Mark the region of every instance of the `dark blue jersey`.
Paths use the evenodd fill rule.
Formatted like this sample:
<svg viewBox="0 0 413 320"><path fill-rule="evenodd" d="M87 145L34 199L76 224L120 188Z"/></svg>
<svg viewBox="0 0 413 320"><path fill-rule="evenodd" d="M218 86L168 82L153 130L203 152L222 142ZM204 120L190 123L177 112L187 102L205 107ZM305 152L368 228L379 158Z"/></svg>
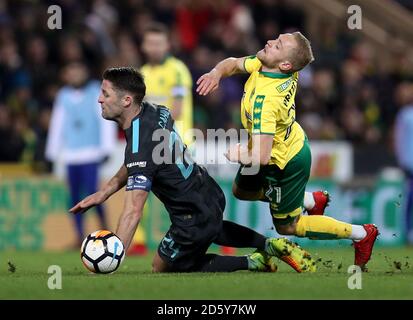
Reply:
<svg viewBox="0 0 413 320"><path fill-rule="evenodd" d="M127 191L139 189L153 192L165 206L170 215L173 222L181 222L189 224L196 224L204 222L209 212L216 212L216 199L222 202L223 195L222 190L208 174L206 170L193 162L186 147L174 127L174 121L171 116L168 108L143 101L141 111L132 121L131 127L125 130L127 145L125 151L125 163L128 173Z"/></svg>

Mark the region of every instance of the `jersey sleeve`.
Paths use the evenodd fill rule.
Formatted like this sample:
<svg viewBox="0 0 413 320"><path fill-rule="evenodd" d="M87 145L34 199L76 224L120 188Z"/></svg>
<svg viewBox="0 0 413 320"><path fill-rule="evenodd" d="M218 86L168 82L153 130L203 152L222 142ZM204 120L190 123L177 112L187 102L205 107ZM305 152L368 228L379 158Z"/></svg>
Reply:
<svg viewBox="0 0 413 320"><path fill-rule="evenodd" d="M250 73L260 70L260 69L262 65L259 59L254 55L252 56L246 57L244 61L244 68L246 72Z"/></svg>
<svg viewBox="0 0 413 320"><path fill-rule="evenodd" d="M274 135L276 131L277 119L277 114L276 105L270 101L266 100L264 95L257 95L254 104L253 108L252 123L253 125L252 130L252 134L267 134Z"/></svg>

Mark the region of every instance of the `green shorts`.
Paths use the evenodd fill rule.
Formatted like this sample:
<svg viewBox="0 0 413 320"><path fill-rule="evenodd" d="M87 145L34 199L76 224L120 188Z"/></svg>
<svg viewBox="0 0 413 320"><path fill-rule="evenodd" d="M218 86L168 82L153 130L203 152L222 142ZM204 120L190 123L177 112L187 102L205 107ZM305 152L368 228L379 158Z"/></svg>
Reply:
<svg viewBox="0 0 413 320"><path fill-rule="evenodd" d="M262 166L258 175L241 175L242 166L239 170L235 179L236 186L244 191L255 192L262 192L267 200L270 204L270 210L275 223L284 224L292 222L302 211L305 189L310 176L311 162L311 151L307 139L305 139L302 149L291 159L282 171L277 165Z"/></svg>

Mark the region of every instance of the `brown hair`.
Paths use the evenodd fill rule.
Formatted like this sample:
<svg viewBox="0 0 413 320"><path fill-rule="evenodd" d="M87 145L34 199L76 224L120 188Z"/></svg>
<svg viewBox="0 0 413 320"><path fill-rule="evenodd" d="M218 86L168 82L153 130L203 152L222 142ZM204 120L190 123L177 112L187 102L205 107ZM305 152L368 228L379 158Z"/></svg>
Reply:
<svg viewBox="0 0 413 320"><path fill-rule="evenodd" d="M103 74L103 79L110 81L117 90L126 91L133 94L134 99L137 104L141 103L146 93L146 88L142 74L139 71L132 67L118 67L116 68L110 68L105 70Z"/></svg>
<svg viewBox="0 0 413 320"><path fill-rule="evenodd" d="M292 65L292 69L291 72L299 71L309 64L314 61L314 56L312 50L310 41L300 32L294 32L293 35L297 43L297 47L293 49L291 54L290 61Z"/></svg>
<svg viewBox="0 0 413 320"><path fill-rule="evenodd" d="M144 29L144 35L148 33L155 33L164 34L168 39L169 37L169 32L168 28L163 24L158 22L154 22L152 23Z"/></svg>

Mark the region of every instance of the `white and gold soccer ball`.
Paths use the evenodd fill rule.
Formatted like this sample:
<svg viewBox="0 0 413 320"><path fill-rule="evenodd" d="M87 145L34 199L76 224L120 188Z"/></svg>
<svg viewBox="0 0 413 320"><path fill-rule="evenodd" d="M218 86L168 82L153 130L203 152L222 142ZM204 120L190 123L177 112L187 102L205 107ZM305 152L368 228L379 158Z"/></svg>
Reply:
<svg viewBox="0 0 413 320"><path fill-rule="evenodd" d="M81 246L81 259L85 267L90 271L96 273L111 273L117 270L125 257L125 252L124 247L121 241L113 232L106 230L99 230L92 233L85 238Z"/></svg>

